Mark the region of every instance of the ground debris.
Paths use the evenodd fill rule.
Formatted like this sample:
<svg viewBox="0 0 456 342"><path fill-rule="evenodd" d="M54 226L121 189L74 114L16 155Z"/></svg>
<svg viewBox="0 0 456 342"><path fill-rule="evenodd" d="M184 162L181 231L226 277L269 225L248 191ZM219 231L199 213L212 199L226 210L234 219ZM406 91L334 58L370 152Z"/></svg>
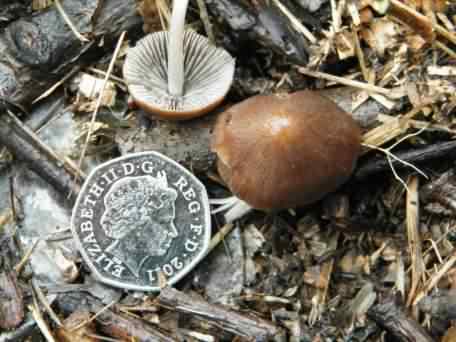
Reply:
<svg viewBox="0 0 456 342"><path fill-rule="evenodd" d="M456 299L456 260L455 247L456 179L454 174L456 93L456 3L442 0L191 0L186 27L210 38L211 42L228 50L237 61L233 85L223 104L209 115L186 122L171 122L148 117L130 101L128 87L121 75L126 52L143 36L170 27L171 0L93 0L37 1L7 0L0 8L0 248L0 328L0 341L35 339L39 333L50 341L291 341L451 341L455 339ZM200 263L173 288L166 285L166 277L160 273L160 293L144 293L108 287L95 280L81 259L70 233L71 207L87 172L108 159L134 152L156 150L179 162L198 176L213 199L230 195L214 167L215 156L210 150L213 126L220 113L238 102L258 94L289 93L304 89L316 90L352 114L363 130L363 151L349 182L314 205L275 212L255 211L231 225L222 223L222 216L214 215L212 249Z"/></svg>

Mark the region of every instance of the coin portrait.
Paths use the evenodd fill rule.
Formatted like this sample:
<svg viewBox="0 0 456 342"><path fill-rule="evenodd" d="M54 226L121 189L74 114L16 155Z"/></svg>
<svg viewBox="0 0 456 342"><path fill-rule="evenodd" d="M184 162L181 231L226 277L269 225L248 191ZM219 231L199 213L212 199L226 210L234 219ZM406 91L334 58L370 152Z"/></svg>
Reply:
<svg viewBox="0 0 456 342"><path fill-rule="evenodd" d="M195 176L178 164L166 157L154 152L146 152L121 157L99 166L88 177L77 199L72 218L72 230L82 256L97 278L108 284L130 289L149 290L158 290L158 277L161 272L170 284L178 280L190 270L204 255L208 247L210 236L210 215L207 195L204 187Z"/></svg>
<svg viewBox="0 0 456 342"><path fill-rule="evenodd" d="M159 173L158 177L147 176L127 177L115 183L104 198L104 212L101 218L101 226L107 236L114 240L105 250L118 258L138 277L140 268L148 256L156 255L161 256L165 254L169 248L173 239L177 237L178 233L174 225L175 207L174 203L178 192L168 186L166 176ZM147 238L153 235L153 239Z"/></svg>

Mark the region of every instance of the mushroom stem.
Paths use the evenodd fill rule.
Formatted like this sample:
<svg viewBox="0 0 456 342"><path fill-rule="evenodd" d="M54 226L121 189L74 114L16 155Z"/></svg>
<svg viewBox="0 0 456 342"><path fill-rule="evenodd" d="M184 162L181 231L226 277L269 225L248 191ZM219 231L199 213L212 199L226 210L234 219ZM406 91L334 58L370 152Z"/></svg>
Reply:
<svg viewBox="0 0 456 342"><path fill-rule="evenodd" d="M184 55L183 46L184 34L185 18L189 0L175 0L173 3L172 15L170 27L168 49L168 90L171 95L176 96L182 96L184 87Z"/></svg>
<svg viewBox="0 0 456 342"><path fill-rule="evenodd" d="M224 215L226 223L230 223L242 217L252 210L254 209L248 204L244 201L240 199L235 196L225 198L221 199L210 199L210 204L215 205L220 205L217 209L212 210L211 213L214 214L225 211L227 212Z"/></svg>

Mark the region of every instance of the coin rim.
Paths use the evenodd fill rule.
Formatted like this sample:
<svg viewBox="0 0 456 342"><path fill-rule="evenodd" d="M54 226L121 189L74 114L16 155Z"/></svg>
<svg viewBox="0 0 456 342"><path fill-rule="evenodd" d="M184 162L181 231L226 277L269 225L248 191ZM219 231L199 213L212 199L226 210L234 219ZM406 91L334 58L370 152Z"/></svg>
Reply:
<svg viewBox="0 0 456 342"><path fill-rule="evenodd" d="M86 253L82 243L76 231L74 223L77 208L89 183L89 181L99 169L126 159L143 156L152 155L159 157L172 164L189 176L202 188L201 194L202 200L202 204L206 210L205 221L209 224L203 237L203 247L199 253L194 259L174 276L167 278L167 285L173 285L182 278L198 264L208 251L211 235L211 218L209 202L207 191L205 186L197 177L184 167L170 158L158 152L150 151L132 153L119 157L99 165L92 170L87 177L80 191L73 207L70 225L73 236L79 251L97 280L101 282L115 287L132 290L147 291L160 291L160 286L146 286L136 285L119 281L104 277L93 264Z"/></svg>

